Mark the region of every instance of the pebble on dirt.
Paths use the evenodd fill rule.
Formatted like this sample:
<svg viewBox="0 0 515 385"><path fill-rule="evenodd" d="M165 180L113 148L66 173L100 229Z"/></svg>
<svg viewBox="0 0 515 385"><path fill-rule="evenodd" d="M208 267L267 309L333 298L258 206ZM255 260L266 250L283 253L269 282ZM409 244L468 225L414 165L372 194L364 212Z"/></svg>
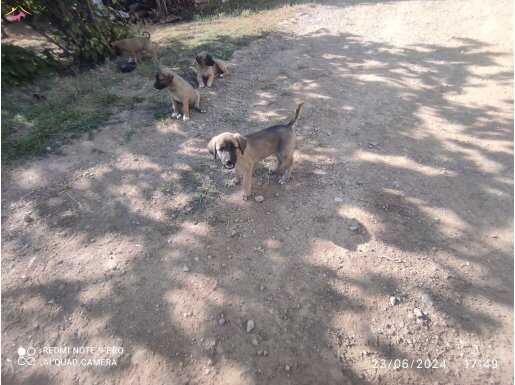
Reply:
<svg viewBox="0 0 515 385"><path fill-rule="evenodd" d="M252 331L255 327L255 322L252 320L248 320L246 325L246 329L247 333L253 332Z"/></svg>
<svg viewBox="0 0 515 385"><path fill-rule="evenodd" d="M264 201L264 197L262 195L258 195L255 197L255 201L259 203L263 202Z"/></svg>
<svg viewBox="0 0 515 385"><path fill-rule="evenodd" d="M24 221L27 223L31 223L35 220L28 214L24 217Z"/></svg>
<svg viewBox="0 0 515 385"><path fill-rule="evenodd" d="M183 268L183 272L189 272L190 271L189 267L185 265Z"/></svg>
<svg viewBox="0 0 515 385"><path fill-rule="evenodd" d="M352 223L349 227L350 230L354 232L357 232L359 230L360 226L359 224L355 222L356 223Z"/></svg>

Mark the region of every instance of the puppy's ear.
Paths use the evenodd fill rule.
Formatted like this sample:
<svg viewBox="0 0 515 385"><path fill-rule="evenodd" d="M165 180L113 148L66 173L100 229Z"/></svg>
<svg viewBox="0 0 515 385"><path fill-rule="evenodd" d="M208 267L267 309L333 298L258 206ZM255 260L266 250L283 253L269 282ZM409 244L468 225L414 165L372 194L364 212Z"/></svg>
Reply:
<svg viewBox="0 0 515 385"><path fill-rule="evenodd" d="M240 134L235 134L234 138L236 147L239 148L242 154L243 155L247 145L247 139L243 136Z"/></svg>
<svg viewBox="0 0 515 385"><path fill-rule="evenodd" d="M214 66L215 64L215 63L211 55L207 54L209 55L206 55L205 64L208 66Z"/></svg>
<svg viewBox="0 0 515 385"><path fill-rule="evenodd" d="M212 138L208 144L207 148L208 148L209 153L212 155L214 160L218 159L217 158L216 147L216 142L215 138Z"/></svg>

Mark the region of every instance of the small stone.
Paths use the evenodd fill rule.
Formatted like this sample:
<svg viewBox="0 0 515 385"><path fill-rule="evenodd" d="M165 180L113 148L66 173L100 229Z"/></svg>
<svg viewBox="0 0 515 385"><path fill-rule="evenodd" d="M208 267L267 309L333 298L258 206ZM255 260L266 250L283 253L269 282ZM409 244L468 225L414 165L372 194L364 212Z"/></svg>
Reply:
<svg viewBox="0 0 515 385"><path fill-rule="evenodd" d="M354 223L350 225L349 228L351 231L356 232L358 231L360 227L359 224L355 223Z"/></svg>
<svg viewBox="0 0 515 385"><path fill-rule="evenodd" d="M248 320L246 325L246 329L247 333L253 332L252 331L255 327L255 322L252 320Z"/></svg>
<svg viewBox="0 0 515 385"><path fill-rule="evenodd" d="M394 306L400 303L400 299L399 298L395 296L391 296L389 300L390 300L390 304L393 306Z"/></svg>
<svg viewBox="0 0 515 385"><path fill-rule="evenodd" d="M260 291L264 291L265 290L265 286L263 285L260 286Z"/></svg>
<svg viewBox="0 0 515 385"><path fill-rule="evenodd" d="M284 365L286 366L284 368L286 372L289 372L291 369L292 368L288 365Z"/></svg>
<svg viewBox="0 0 515 385"><path fill-rule="evenodd" d="M32 223L34 220L31 216L27 214L24 218L24 221L27 223Z"/></svg>
<svg viewBox="0 0 515 385"><path fill-rule="evenodd" d="M268 356L268 354L269 354L267 350L264 350L263 352L263 356Z"/></svg>
<svg viewBox="0 0 515 385"><path fill-rule="evenodd" d="M336 203L341 203L343 202L343 198L339 197L335 197L334 200Z"/></svg>
<svg viewBox="0 0 515 385"><path fill-rule="evenodd" d="M239 234L238 231L234 230L232 232L231 230L230 237L234 237L238 235Z"/></svg>
<svg viewBox="0 0 515 385"><path fill-rule="evenodd" d="M218 319L218 325L220 326L224 326L226 322L226 320L222 317Z"/></svg>
<svg viewBox="0 0 515 385"><path fill-rule="evenodd" d="M211 260L212 258L211 254L210 256L209 254L207 257L208 260Z"/></svg>
<svg viewBox="0 0 515 385"><path fill-rule="evenodd" d="M255 201L259 203L263 202L264 201L264 197L262 195L258 195L255 197Z"/></svg>
<svg viewBox="0 0 515 385"><path fill-rule="evenodd" d="M252 341L252 345L257 346L259 343L258 339L255 337L253 337L251 343Z"/></svg>
<svg viewBox="0 0 515 385"><path fill-rule="evenodd" d="M199 257L194 257L194 259L197 263L199 261Z"/></svg>
<svg viewBox="0 0 515 385"><path fill-rule="evenodd" d="M185 265L182 270L184 271L182 272L189 272L190 271L189 267Z"/></svg>

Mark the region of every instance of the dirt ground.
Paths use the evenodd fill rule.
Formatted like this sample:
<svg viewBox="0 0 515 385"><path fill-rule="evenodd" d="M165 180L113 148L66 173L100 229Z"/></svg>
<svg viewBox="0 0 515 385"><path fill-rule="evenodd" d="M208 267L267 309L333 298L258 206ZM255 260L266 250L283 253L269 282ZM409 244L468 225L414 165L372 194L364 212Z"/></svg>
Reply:
<svg viewBox="0 0 515 385"><path fill-rule="evenodd" d="M4 384L349 384L513 384L513 183L512 4L507 1L354 1L299 7L295 17L284 21L273 34L235 53L233 74L203 93L209 113L194 113L192 122L159 121L144 107L122 112L96 135L82 138L56 154L4 168L2 184L2 379ZM306 107L297 127L299 141L293 178L286 186L275 183L272 160L255 171L254 192L264 197L264 202L242 201L239 186L231 186L232 173L221 170L210 158L205 147L210 137L223 131L249 132L288 119L301 99ZM156 92L150 79L136 91L143 95Z"/></svg>

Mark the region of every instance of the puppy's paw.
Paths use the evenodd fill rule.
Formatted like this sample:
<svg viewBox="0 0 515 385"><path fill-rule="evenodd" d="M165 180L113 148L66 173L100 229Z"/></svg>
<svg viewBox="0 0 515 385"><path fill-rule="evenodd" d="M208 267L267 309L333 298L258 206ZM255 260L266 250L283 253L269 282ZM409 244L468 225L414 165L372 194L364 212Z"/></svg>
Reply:
<svg viewBox="0 0 515 385"><path fill-rule="evenodd" d="M190 117L186 115L183 116L183 121L191 120L190 119Z"/></svg>
<svg viewBox="0 0 515 385"><path fill-rule="evenodd" d="M240 182L241 181L237 178L232 178L234 179L227 180L225 183L226 187L233 187L239 184Z"/></svg>
<svg viewBox="0 0 515 385"><path fill-rule="evenodd" d="M172 111L171 118L176 119L178 114L179 113L173 112Z"/></svg>
<svg viewBox="0 0 515 385"><path fill-rule="evenodd" d="M205 87L204 84L199 84L199 88L204 88Z"/></svg>
<svg viewBox="0 0 515 385"><path fill-rule="evenodd" d="M290 175L289 170L286 170L282 176L279 180L279 184L283 185L284 184L288 182L289 178Z"/></svg>
<svg viewBox="0 0 515 385"><path fill-rule="evenodd" d="M251 198L251 194L249 194L243 193L242 197L244 201L246 201L250 199Z"/></svg>

